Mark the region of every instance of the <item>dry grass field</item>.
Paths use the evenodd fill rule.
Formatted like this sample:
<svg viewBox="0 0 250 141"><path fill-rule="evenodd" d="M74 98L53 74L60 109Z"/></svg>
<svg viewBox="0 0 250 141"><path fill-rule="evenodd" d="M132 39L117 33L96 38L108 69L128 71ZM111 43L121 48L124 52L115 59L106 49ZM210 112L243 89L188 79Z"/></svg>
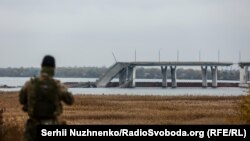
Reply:
<svg viewBox="0 0 250 141"><path fill-rule="evenodd" d="M242 122L239 118L239 104L241 100L241 97L232 97L200 96L144 96L112 95L75 95L75 103L71 106L64 105L64 112L61 117L62 119L66 120L68 124L78 125L95 124L127 124L131 125L138 124L191 124L200 124L204 125L209 124L242 124ZM21 106L18 101L18 92L0 92L0 108L5 109L3 116L3 124L1 125L3 130L2 134L2 138L4 137L6 141L22 141L23 126L27 118L27 114L21 111Z"/></svg>

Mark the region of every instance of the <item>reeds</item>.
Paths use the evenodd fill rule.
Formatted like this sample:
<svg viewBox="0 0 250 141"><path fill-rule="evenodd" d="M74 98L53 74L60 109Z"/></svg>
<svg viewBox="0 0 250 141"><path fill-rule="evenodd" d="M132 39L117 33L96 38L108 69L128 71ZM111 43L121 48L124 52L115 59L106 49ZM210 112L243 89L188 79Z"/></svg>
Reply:
<svg viewBox="0 0 250 141"><path fill-rule="evenodd" d="M85 95L83 96L76 96L77 100L74 106L70 107L66 106L63 116L71 124L231 124L239 121L234 121L231 119L237 117L237 106L240 100L240 97L224 97L196 96L125 96L113 95L101 96Z"/></svg>
<svg viewBox="0 0 250 141"><path fill-rule="evenodd" d="M23 141L23 136L24 126L26 118L25 114L21 111L21 105L19 104L18 97L17 93L7 92L0 92L0 111L2 111L0 115L1 126L1 130L0 141Z"/></svg>
<svg viewBox="0 0 250 141"><path fill-rule="evenodd" d="M240 117L244 123L249 124L250 124L250 89L249 87L248 93L246 95L242 97L240 105Z"/></svg>
<svg viewBox="0 0 250 141"><path fill-rule="evenodd" d="M239 108L239 103L241 103L242 97L238 96L225 96L221 97L217 96L140 96L118 95L75 95L75 103L71 106L64 105L64 110L61 119L66 120L68 124L78 125L109 124L160 124L233 124L240 124L243 122L238 118ZM21 106L18 101L18 94L16 93L0 93L0 106L6 108L5 112L1 114L1 120L3 123L1 128L3 131L2 139L0 141L23 141L24 125L28 117L26 113L21 110Z"/></svg>
<svg viewBox="0 0 250 141"><path fill-rule="evenodd" d="M0 106L0 140L2 141L3 139L3 116L4 108L1 108Z"/></svg>
<svg viewBox="0 0 250 141"><path fill-rule="evenodd" d="M4 122L3 127L3 141L23 141L23 135L24 129L22 123L15 118L11 118L13 119L9 119Z"/></svg>

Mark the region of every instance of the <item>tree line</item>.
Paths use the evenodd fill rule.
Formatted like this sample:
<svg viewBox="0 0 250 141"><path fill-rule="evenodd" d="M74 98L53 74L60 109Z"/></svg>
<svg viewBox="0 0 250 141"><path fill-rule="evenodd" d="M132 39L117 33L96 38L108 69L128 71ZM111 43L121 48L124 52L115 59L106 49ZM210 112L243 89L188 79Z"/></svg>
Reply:
<svg viewBox="0 0 250 141"><path fill-rule="evenodd" d="M83 78L97 78L99 77L106 72L108 68L106 67L58 67L60 68L56 68L55 78L56 77L64 77ZM0 77L27 77L38 76L40 72L40 68L24 68L20 67L22 68L0 68ZM138 67L136 70L136 78L145 79L160 79L162 78L161 69L159 68L150 68ZM192 80L201 79L201 70L191 69L177 68L177 78L180 79L190 79ZM218 80L239 80L239 71L237 70L218 70ZM208 68L208 79L211 79L211 72ZM170 69L168 69L167 72L167 77L170 78Z"/></svg>

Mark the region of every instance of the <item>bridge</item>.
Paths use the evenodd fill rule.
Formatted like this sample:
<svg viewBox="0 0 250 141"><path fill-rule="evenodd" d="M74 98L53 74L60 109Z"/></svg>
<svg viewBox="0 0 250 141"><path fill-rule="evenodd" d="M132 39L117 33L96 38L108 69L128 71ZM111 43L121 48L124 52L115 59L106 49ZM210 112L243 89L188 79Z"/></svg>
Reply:
<svg viewBox="0 0 250 141"><path fill-rule="evenodd" d="M202 87L206 87L208 86L207 79L207 71L209 66L211 68L212 78L212 87L217 87L217 75L218 67L226 66L230 66L234 64L230 62L117 62L108 69L107 72L96 81L96 86L99 87L106 87L111 80L118 75L119 75L119 86L122 87L135 87L136 69L137 66L158 66L161 68L162 78L162 87L167 87L167 70L168 66L170 68L171 76L171 80L172 86L173 88L177 87L176 74L176 68L179 66L197 66L201 67L202 73ZM242 66L249 66L250 62L249 64L242 64Z"/></svg>

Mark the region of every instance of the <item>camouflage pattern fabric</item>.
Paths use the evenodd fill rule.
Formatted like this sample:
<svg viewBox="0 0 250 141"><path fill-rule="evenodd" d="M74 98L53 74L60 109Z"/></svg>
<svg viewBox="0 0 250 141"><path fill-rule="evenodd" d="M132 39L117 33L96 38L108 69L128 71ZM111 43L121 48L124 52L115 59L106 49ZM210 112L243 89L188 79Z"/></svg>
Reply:
<svg viewBox="0 0 250 141"><path fill-rule="evenodd" d="M61 82L52 78L53 75L49 75L54 71L49 68L42 68L42 72L40 76L40 77L33 78L25 83L19 94L19 101L23 106L23 111L27 112L29 116L29 118L26 123L25 128L25 140L28 141L35 141L36 139L36 126L39 125L65 124L65 122L62 122L58 120L58 116L62 115L63 109L61 101L68 105L72 105L74 103L74 99L73 96Z"/></svg>

